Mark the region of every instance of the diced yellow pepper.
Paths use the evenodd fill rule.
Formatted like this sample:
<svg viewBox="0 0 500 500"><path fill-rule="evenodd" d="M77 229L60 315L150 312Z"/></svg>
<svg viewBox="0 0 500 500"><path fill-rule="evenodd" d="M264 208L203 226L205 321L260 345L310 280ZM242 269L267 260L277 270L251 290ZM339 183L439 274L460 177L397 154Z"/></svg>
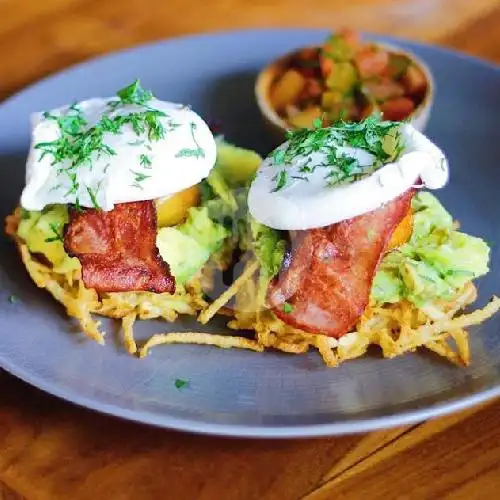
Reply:
<svg viewBox="0 0 500 500"><path fill-rule="evenodd" d="M305 78L296 70L290 69L281 76L275 84L271 92L271 103L274 109L281 110L290 104L294 104L303 90L306 84Z"/></svg>
<svg viewBox="0 0 500 500"><path fill-rule="evenodd" d="M343 96L341 92L337 91L327 91L322 94L322 109L329 110L334 108L342 102Z"/></svg>
<svg viewBox="0 0 500 500"><path fill-rule="evenodd" d="M307 108L307 109L289 118L290 124L297 128L311 128L314 120L320 118L322 114L322 109L318 106Z"/></svg>

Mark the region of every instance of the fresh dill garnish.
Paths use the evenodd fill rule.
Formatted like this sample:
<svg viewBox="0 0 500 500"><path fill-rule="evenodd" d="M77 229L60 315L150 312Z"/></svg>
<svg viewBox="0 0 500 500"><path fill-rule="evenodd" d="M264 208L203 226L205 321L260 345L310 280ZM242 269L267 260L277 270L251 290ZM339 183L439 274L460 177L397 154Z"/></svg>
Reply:
<svg viewBox="0 0 500 500"><path fill-rule="evenodd" d="M320 129L322 126L322 120L319 118L315 118L312 123L314 129Z"/></svg>
<svg viewBox="0 0 500 500"><path fill-rule="evenodd" d="M150 101L153 97L153 94L149 91L142 88L140 84L140 80L136 79L133 83L126 87L118 91L117 94L123 104L132 104L143 105Z"/></svg>
<svg viewBox="0 0 500 500"><path fill-rule="evenodd" d="M45 242L53 242L58 241L63 242L64 240L62 232L62 224L60 223L49 223L49 226L54 236L49 237L45 239Z"/></svg>
<svg viewBox="0 0 500 500"><path fill-rule="evenodd" d="M21 219L26 220L30 218L30 212L27 210L21 207L20 210L20 215Z"/></svg>
<svg viewBox="0 0 500 500"><path fill-rule="evenodd" d="M101 208L97 200L97 193L98 189L94 192L91 187L87 186L86 189L89 196L91 200L92 204L95 209L99 209Z"/></svg>
<svg viewBox="0 0 500 500"><path fill-rule="evenodd" d="M145 140L143 139L138 139L134 141L129 141L127 144L131 146L140 146L144 144L145 142Z"/></svg>
<svg viewBox="0 0 500 500"><path fill-rule="evenodd" d="M78 195L75 200L74 206L74 210L78 212L80 212L82 211Z"/></svg>
<svg viewBox="0 0 500 500"><path fill-rule="evenodd" d="M287 314L288 314L292 313L293 309L293 306L287 302L284 302L283 307L283 312Z"/></svg>
<svg viewBox="0 0 500 500"><path fill-rule="evenodd" d="M109 110L101 116L99 120L90 126L78 105L74 104L59 114L43 113L44 118L55 122L59 130L59 137L53 141L41 142L35 145L35 149L41 151L40 161L48 155L51 159L51 164L57 168L57 175L64 175L69 181L70 185L64 197L81 194L79 190L85 188L78 181L78 170L83 167L92 169L94 160L106 156L112 157L118 153L106 143L107 134L116 135L121 134L125 126L130 126L137 136L144 135L150 141L157 141L164 138L166 133L175 129L179 126L164 112L151 107L149 103L153 98L152 92L142 88L138 79L135 82L117 92L117 98L107 102ZM126 105L137 105L140 109L122 115L118 112ZM146 139L139 138L130 145L139 145L144 144ZM192 135L199 151L199 155L204 156L203 152ZM147 166L147 160L142 160L142 165ZM104 169L105 174L109 164ZM89 194L93 203L93 197Z"/></svg>
<svg viewBox="0 0 500 500"><path fill-rule="evenodd" d="M179 390L189 387L190 383L188 380L177 378L176 380L175 378L174 384L175 388Z"/></svg>
<svg viewBox="0 0 500 500"><path fill-rule="evenodd" d="M146 175L143 173L130 170L131 172L134 176L134 187L138 187L142 189L142 186L140 186L140 183L147 179L151 177L152 176Z"/></svg>
<svg viewBox="0 0 500 500"><path fill-rule="evenodd" d="M152 162L151 157L145 154L141 154L140 157L140 165L144 167L145 168L150 168L152 164Z"/></svg>
<svg viewBox="0 0 500 500"><path fill-rule="evenodd" d="M346 122L341 119L329 127L323 128L321 119L314 120L312 129L301 129L287 132L288 142L275 150L270 155L273 165L287 167L292 164L300 164L298 171L306 176L320 166L329 170L324 175L327 186L336 186L340 184L356 181L371 174L387 162L396 160L400 155L404 147L399 128L401 124L397 122L384 121L377 115L373 115L360 122ZM371 165L361 165L357 158L346 153L346 148L360 149L374 157ZM275 177L276 183L275 191L283 188L286 183L287 178L285 174L281 174ZM320 161L314 162L314 166L310 166L313 154Z"/></svg>
<svg viewBox="0 0 500 500"><path fill-rule="evenodd" d="M196 123L192 122L191 121L190 126L192 139L196 146L196 148L184 148L179 151L175 156L180 158L187 157L204 158L205 154L204 150L199 145L196 139L194 132L197 127Z"/></svg>
<svg viewBox="0 0 500 500"><path fill-rule="evenodd" d="M275 192L278 191L282 189L286 186L288 179L288 172L285 170L281 170L274 178L276 181L276 185L274 189L271 191Z"/></svg>
<svg viewBox="0 0 500 500"><path fill-rule="evenodd" d="M60 129L64 132L70 135L74 135L78 134L82 127L86 126L87 122L83 116L80 110L75 103L68 108L67 114L58 116L52 114L49 112L44 112L43 117L49 120L56 121Z"/></svg>
<svg viewBox="0 0 500 500"><path fill-rule="evenodd" d="M282 148L278 148L270 154L272 155L274 161L274 165L280 165L284 163L286 159L285 154L286 154L286 150Z"/></svg>

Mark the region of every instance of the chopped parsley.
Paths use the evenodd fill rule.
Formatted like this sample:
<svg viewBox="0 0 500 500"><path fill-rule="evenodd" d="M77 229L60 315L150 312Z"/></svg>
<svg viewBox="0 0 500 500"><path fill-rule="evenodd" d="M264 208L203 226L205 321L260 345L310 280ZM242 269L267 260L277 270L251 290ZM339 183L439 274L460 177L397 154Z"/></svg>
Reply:
<svg viewBox="0 0 500 500"><path fill-rule="evenodd" d="M188 380L177 378L176 380L175 378L174 384L176 389L181 390L189 387L190 383Z"/></svg>
<svg viewBox="0 0 500 500"><path fill-rule="evenodd" d="M287 314L288 314L292 313L293 309L293 306L287 302L284 302L283 307L283 312Z"/></svg>
<svg viewBox="0 0 500 500"><path fill-rule="evenodd" d="M140 184L142 182L147 179L152 177L143 173L130 170L131 172L134 176L134 183L132 186L140 189L144 189L143 188Z"/></svg>
<svg viewBox="0 0 500 500"><path fill-rule="evenodd" d="M21 207L20 210L20 215L21 219L26 220L30 218L30 212L27 210Z"/></svg>
<svg viewBox="0 0 500 500"><path fill-rule="evenodd" d="M89 196L91 200L92 204L95 209L100 209L100 207L97 200L97 190L95 191L92 190L92 188L88 187L86 189Z"/></svg>
<svg viewBox="0 0 500 500"><path fill-rule="evenodd" d="M282 189L286 186L288 179L288 173L286 170L282 170L276 175L274 179L276 179L276 186L273 190L273 193Z"/></svg>
<svg viewBox="0 0 500 500"><path fill-rule="evenodd" d="M117 95L122 103L127 104L145 105L147 103L153 98L153 94L149 91L142 88L138 79L133 82L133 83L117 92Z"/></svg>
<svg viewBox="0 0 500 500"><path fill-rule="evenodd" d="M287 132L288 142L272 152L271 156L273 165L285 168L273 179L277 182L273 191L281 190L287 183L287 169L292 163L299 164L299 171L303 180L318 167L326 169L324 177L327 186L335 186L359 180L371 174L387 162L396 160L401 153L404 146L399 129L400 122L382 121L379 116L373 115L360 122L346 122L341 119L329 127L323 128L321 119L314 120L312 128ZM359 149L373 156L373 162L369 165L361 165L359 159L346 153L346 148L352 148ZM312 156L316 159L313 166Z"/></svg>
<svg viewBox="0 0 500 500"><path fill-rule="evenodd" d="M139 139L128 144L140 146L147 141L157 141L164 138L166 134L181 125L176 123L164 112L150 106L153 94L141 87L138 79L130 85L118 91L116 97L107 103L109 110L101 116L99 120L90 126L78 105L74 104L65 111L57 114L46 112L42 115L47 119L55 121L59 130L59 136L55 141L37 143L34 148L41 152L40 160L48 156L58 175L66 178L70 185L64 197L76 195L75 205L79 206L80 188L87 192L95 208L99 208L96 193L79 183L78 170L84 167L92 170L94 161L105 156L111 157L118 153L105 142L107 134L118 135L122 133L125 126L130 126ZM149 155L140 155L140 166L147 167L152 164ZM140 109L121 115L120 112L124 106L135 105ZM198 145L193 135L199 156L204 156L204 152ZM58 183L53 189L58 189L62 185ZM104 169L105 174L109 164Z"/></svg>
<svg viewBox="0 0 500 500"><path fill-rule="evenodd" d="M140 146L144 144L145 142L145 140L143 139L138 139L134 141L130 141L129 140L128 145L133 146Z"/></svg>
<svg viewBox="0 0 500 500"><path fill-rule="evenodd" d="M51 242L58 241L63 242L64 240L62 230L62 224L60 223L50 223L49 225L50 229L54 236L49 237L45 239L45 242Z"/></svg>
<svg viewBox="0 0 500 500"><path fill-rule="evenodd" d="M140 157L140 165L144 167L145 168L151 168L152 162L151 157L145 154L141 154Z"/></svg>
<svg viewBox="0 0 500 500"><path fill-rule="evenodd" d="M193 157L198 158L204 158L205 154L204 150L199 145L194 134L197 127L196 123L192 122L191 121L190 126L192 139L195 144L196 148L184 148L179 151L176 155L176 157L181 158Z"/></svg>

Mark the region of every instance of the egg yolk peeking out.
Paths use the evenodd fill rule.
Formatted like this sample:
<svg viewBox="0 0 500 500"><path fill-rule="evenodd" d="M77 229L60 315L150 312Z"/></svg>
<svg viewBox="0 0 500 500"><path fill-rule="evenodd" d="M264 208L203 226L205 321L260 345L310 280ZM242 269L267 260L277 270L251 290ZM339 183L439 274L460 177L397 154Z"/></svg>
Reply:
<svg viewBox="0 0 500 500"><path fill-rule="evenodd" d="M164 199L158 200L156 204L157 212L158 227L164 227L176 225L184 221L188 214L188 209L198 205L200 201L200 192L198 186L195 185Z"/></svg>
<svg viewBox="0 0 500 500"><path fill-rule="evenodd" d="M413 227L413 214L410 209L408 213L396 228L391 237L386 248L386 252L390 251L401 246L408 241L412 233Z"/></svg>

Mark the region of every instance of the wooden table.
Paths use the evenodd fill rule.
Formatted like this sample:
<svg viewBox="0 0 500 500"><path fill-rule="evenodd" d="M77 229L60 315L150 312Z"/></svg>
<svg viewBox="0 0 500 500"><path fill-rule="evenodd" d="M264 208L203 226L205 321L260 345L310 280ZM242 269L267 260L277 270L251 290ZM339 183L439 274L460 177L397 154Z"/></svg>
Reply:
<svg viewBox="0 0 500 500"><path fill-rule="evenodd" d="M91 413L55 399L0 372L0 499L72 500L85 499L244 499L439 499L492 499L500 497L500 401L452 416L414 426L362 435L313 440L279 441L233 440L194 436L150 428ZM102 53L143 42L187 33L259 26L301 26L318 27L350 25L355 28L439 43L500 63L500 0L271 0L267 2L244 0L67 0L0 0L0 99L7 96L39 78L74 63Z"/></svg>

